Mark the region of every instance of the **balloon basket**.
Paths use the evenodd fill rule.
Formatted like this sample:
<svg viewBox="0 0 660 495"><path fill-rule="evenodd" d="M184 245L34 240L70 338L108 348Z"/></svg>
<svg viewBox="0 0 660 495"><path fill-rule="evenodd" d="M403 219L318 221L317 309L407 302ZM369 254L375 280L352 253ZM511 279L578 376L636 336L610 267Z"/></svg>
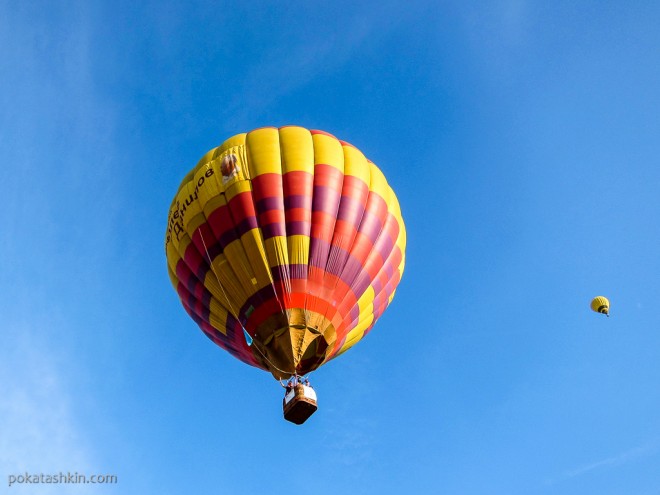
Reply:
<svg viewBox="0 0 660 495"><path fill-rule="evenodd" d="M298 384L288 389L283 400L283 413L286 420L298 425L302 424L318 409L315 390L310 386Z"/></svg>

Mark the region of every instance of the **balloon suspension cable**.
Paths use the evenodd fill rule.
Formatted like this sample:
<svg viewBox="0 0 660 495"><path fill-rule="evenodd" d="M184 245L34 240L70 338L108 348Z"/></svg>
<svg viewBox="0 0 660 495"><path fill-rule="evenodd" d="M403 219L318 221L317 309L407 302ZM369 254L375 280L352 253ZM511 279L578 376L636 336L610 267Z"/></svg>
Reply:
<svg viewBox="0 0 660 495"><path fill-rule="evenodd" d="M311 372L306 375L299 375L295 373L288 379L284 381L281 379L278 380L281 386L285 388L287 388L292 380L293 379L295 379L295 382L299 384L303 384L305 382L309 383L309 377L311 374Z"/></svg>
<svg viewBox="0 0 660 495"><path fill-rule="evenodd" d="M251 336L243 324L239 317L238 312L234 310L233 306L222 284L213 264L205 242L202 230L200 230L200 235L208 262L219 286L227 302L229 311L239 324L244 333L247 343L249 347L254 347L268 364L274 369L286 375L291 375L292 373L281 369L272 363L256 343L253 336ZM273 280L271 278L271 284L276 299L283 313L286 314L285 309L277 294ZM210 164L206 163L207 171L210 167ZM219 179L216 178L219 188L220 186ZM247 342L247 337L249 337L251 341ZM293 373L295 376L295 369Z"/></svg>
<svg viewBox="0 0 660 495"><path fill-rule="evenodd" d="M200 236L210 267L227 302L230 312L246 335L253 339L243 324L240 319L237 312L235 311L227 294L212 263L204 238L202 231L200 229ZM293 374L290 372L284 371L271 362L258 346L259 345L254 345L255 348L263 358L266 361L276 370L284 374ZM252 340L252 343L247 344L251 347L254 342L256 341Z"/></svg>
<svg viewBox="0 0 660 495"><path fill-rule="evenodd" d="M281 373L290 375L292 373L283 370L278 367L268 359L258 346L253 347L258 351L261 356L275 369ZM294 374L295 376L295 371Z"/></svg>
<svg viewBox="0 0 660 495"><path fill-rule="evenodd" d="M200 236L208 261L209 265L224 296L228 304L228 308L233 316L239 324L243 330L247 332L244 326L240 320L237 313L234 309L232 304L226 293L213 264L205 242L203 233L200 229Z"/></svg>

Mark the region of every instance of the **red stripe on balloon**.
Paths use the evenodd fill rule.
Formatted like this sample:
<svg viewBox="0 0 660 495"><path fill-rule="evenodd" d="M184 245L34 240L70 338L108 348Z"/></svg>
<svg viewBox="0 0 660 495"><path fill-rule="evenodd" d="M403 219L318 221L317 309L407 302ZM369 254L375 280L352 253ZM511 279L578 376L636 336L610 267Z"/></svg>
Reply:
<svg viewBox="0 0 660 495"><path fill-rule="evenodd" d="M319 130L310 130L310 134L314 135L318 134L319 135L324 135L332 138L336 140L338 139L333 135L327 132Z"/></svg>

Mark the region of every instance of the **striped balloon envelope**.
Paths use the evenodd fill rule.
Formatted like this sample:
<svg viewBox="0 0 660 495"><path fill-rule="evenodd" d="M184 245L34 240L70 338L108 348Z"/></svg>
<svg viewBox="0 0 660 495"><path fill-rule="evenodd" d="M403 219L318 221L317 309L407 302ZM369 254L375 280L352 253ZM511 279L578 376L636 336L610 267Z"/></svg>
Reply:
<svg viewBox="0 0 660 495"><path fill-rule="evenodd" d="M322 131L289 126L280 128L265 127L232 137L207 153L184 178L170 207L165 245L170 278L186 311L212 341L245 363L270 371L278 379L307 374L362 340L392 300L404 269L406 235L398 200L380 169L366 158L357 148Z"/></svg>

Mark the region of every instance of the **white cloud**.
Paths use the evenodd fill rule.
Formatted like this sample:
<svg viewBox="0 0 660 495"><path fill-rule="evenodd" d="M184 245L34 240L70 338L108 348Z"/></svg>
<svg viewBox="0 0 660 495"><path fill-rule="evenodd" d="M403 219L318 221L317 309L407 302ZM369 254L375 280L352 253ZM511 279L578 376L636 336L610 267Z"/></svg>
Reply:
<svg viewBox="0 0 660 495"><path fill-rule="evenodd" d="M89 470L94 465L92 453L86 443L84 434L77 425L74 412L74 402L61 365L54 356L62 356L61 350L50 349L29 325L13 325L3 329L4 348L0 356L0 423L2 430L0 437L0 473L4 479L0 479L0 483L8 483L9 475L72 472L95 474ZM63 487L56 485L39 485L39 493L63 493ZM12 485L12 493L34 493L33 485Z"/></svg>
<svg viewBox="0 0 660 495"><path fill-rule="evenodd" d="M41 8L26 2L12 8L0 6L0 71L3 75L0 85L0 136L0 176L3 186L3 206L0 210L3 232L0 238L0 295L6 300L26 291L33 298L37 282L43 286L53 280L59 287L72 277L71 272L92 272L93 263L79 263L81 254L97 262L99 246L112 246L115 225L119 215L117 185L123 178L111 161L117 153L112 139L118 118L115 106L100 92L93 72L103 55L93 46L94 18L86 1L62 7L54 4ZM69 267L68 273L62 273L62 267Z"/></svg>
<svg viewBox="0 0 660 495"><path fill-rule="evenodd" d="M555 479L550 480L546 483L551 485L561 481L572 479L589 473L593 471L605 468L615 468L629 463L636 462L642 459L657 453L660 447L660 444L657 439L643 445L621 452L613 456L587 463L565 471L562 475Z"/></svg>
<svg viewBox="0 0 660 495"><path fill-rule="evenodd" d="M406 10L400 10L399 4L388 2L379 4L378 13L370 12L368 16L357 3L351 14L346 16L340 30L333 31L325 26L319 26L319 32L311 33L295 42L286 43L285 48L276 45L266 50L260 59L251 64L248 72L242 77L236 76L237 88L234 98L229 102L227 114L231 115L234 123L248 122L251 116L269 106L279 99L304 86L323 74L330 74L349 60L359 52L368 39L371 43L379 37L383 37L399 24L407 21L410 13Z"/></svg>
<svg viewBox="0 0 660 495"><path fill-rule="evenodd" d="M609 466L611 467L618 466L628 463L653 454L658 450L658 445L644 445L627 450L614 456L586 464L573 469L569 470L564 473L564 477L571 478L585 474L593 470Z"/></svg>

